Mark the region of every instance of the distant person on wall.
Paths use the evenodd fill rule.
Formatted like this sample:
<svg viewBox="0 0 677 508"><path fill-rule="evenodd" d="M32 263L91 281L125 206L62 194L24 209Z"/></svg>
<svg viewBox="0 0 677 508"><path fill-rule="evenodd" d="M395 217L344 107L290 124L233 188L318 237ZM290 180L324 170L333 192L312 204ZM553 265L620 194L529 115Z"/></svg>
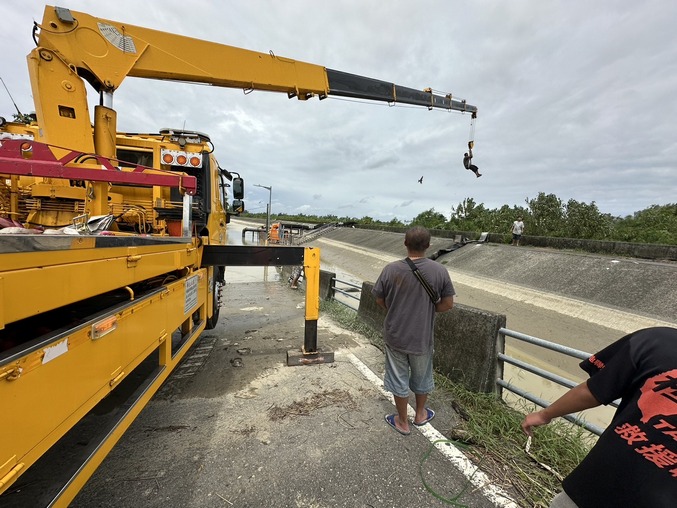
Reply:
<svg viewBox="0 0 677 508"><path fill-rule="evenodd" d="M522 217L518 217L516 221L513 222L511 231L512 233L512 245L519 246L520 241L525 227L523 222Z"/></svg>
<svg viewBox="0 0 677 508"><path fill-rule="evenodd" d="M453 306L454 288L447 269L439 263L425 257L425 252L430 246L430 233L425 227L415 226L406 232L404 242L409 259L424 278L437 299L435 303L413 271L407 259L391 262L381 272L372 291L378 305L386 310L383 332L385 347L385 366L384 387L393 394L397 413L386 415L385 420L394 430L404 435L411 434L407 413L410 390L415 394L416 410L413 424L417 426L425 425L435 416L435 412L426 406L428 394L434 389L433 370L433 358L434 322L436 313L450 310Z"/></svg>
<svg viewBox="0 0 677 508"><path fill-rule="evenodd" d="M468 152L464 154L463 164L466 169L474 172L478 178L482 176L478 169L480 169L476 165L472 164L472 160L473 156L472 151L471 144L469 141L468 148Z"/></svg>
<svg viewBox="0 0 677 508"><path fill-rule="evenodd" d="M554 418L622 399L610 424L586 457L563 481L563 491L553 499L550 508L578 507L583 508L625 507L630 508L677 508L677 328L657 327L644 329L625 336L583 362L580 366L591 375L588 380L572 389L547 408L527 415L522 423L522 429L531 437L533 427L547 424Z"/></svg>

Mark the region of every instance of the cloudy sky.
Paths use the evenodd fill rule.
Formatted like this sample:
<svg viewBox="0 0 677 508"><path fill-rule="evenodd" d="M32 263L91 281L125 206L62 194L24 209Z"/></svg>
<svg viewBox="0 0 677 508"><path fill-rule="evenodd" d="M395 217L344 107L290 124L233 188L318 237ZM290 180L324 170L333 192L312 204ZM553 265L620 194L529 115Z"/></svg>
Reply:
<svg viewBox="0 0 677 508"><path fill-rule="evenodd" d="M541 192L556 194L563 201L595 202L602 213L624 216L652 205L677 203L677 2L661 1L430 0L419 2L398 0L272 1L162 0L129 1L61 0L58 5L104 18L277 55L421 89L428 87L464 100L480 109L474 135L474 160L484 175L477 179L461 162L471 133L469 114L336 99L299 101L282 94L255 92L245 95L241 90L128 78L113 97L120 131L154 132L167 126L210 133L221 166L240 173L247 183L246 205L250 211L265 211L270 192L254 185L272 186L272 211L279 212L408 220L431 208L446 215L468 196L490 208L521 205ZM0 4L3 26L0 36L0 74L23 113L33 109L25 57L34 46L31 34L33 20L41 21L45 3L34 0L3 0ZM0 89L0 115L9 119L16 110L4 89Z"/></svg>

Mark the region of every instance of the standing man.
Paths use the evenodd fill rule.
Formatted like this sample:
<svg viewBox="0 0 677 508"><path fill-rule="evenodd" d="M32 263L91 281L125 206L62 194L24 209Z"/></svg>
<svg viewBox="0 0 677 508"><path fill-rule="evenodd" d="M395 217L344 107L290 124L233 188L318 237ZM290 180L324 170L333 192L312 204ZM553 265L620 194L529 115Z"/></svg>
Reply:
<svg viewBox="0 0 677 508"><path fill-rule="evenodd" d="M521 428L531 437L533 427L549 423L553 418L577 412L603 404L609 404L619 397L621 401L610 424L584 459L563 481L563 491L553 499L550 508L607 508L624 506L630 508L673 508L677 506L677 329L668 327L657 327L640 330L625 336L583 362L580 366L591 376L588 380L573 388L545 409L526 415Z"/></svg>
<svg viewBox="0 0 677 508"><path fill-rule="evenodd" d="M513 222L512 229L512 245L518 246L522 236L525 227L521 215L517 220Z"/></svg>
<svg viewBox="0 0 677 508"><path fill-rule="evenodd" d="M384 388L393 393L397 414L385 415L386 423L402 435L411 434L407 413L410 389L415 395L416 413L412 423L417 426L426 425L435 415L434 411L426 406L427 396L434 389L433 370L433 350L435 313L449 311L453 306L454 288L447 269L440 264L425 257L425 252L430 246L430 232L422 226L414 226L406 232L404 242L408 256L438 298L435 303L413 271L406 259L389 263L379 276L372 291L378 305L386 310L383 333L385 345L385 365Z"/></svg>

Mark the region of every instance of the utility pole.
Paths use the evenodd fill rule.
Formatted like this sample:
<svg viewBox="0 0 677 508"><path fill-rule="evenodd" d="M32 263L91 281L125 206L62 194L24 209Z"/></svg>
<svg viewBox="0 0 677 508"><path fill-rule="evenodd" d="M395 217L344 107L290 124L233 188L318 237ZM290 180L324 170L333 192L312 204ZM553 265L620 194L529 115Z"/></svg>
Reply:
<svg viewBox="0 0 677 508"><path fill-rule="evenodd" d="M255 184L254 186L263 188L269 190L269 201L267 207L266 230L266 240L265 244L268 245L268 239L270 232L270 221L272 202L272 186L267 186Z"/></svg>

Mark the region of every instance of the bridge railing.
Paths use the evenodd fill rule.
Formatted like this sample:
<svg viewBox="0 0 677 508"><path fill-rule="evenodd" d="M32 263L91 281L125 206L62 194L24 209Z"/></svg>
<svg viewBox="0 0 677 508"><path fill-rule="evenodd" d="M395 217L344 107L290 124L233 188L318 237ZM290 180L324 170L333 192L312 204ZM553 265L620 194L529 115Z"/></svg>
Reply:
<svg viewBox="0 0 677 508"><path fill-rule="evenodd" d="M582 360L586 360L592 355L590 353L539 338L531 336L502 327L499 332L504 338L508 337L568 356ZM503 353L499 353L498 358L501 362L513 365L523 370L567 388L572 388L580 383L566 378L546 369L541 368ZM521 397L542 407L548 407L551 403L504 379L500 378L495 381L499 386ZM575 415L571 414L563 417L569 421L599 436L605 429L594 425ZM618 400L609 405L618 408Z"/></svg>

